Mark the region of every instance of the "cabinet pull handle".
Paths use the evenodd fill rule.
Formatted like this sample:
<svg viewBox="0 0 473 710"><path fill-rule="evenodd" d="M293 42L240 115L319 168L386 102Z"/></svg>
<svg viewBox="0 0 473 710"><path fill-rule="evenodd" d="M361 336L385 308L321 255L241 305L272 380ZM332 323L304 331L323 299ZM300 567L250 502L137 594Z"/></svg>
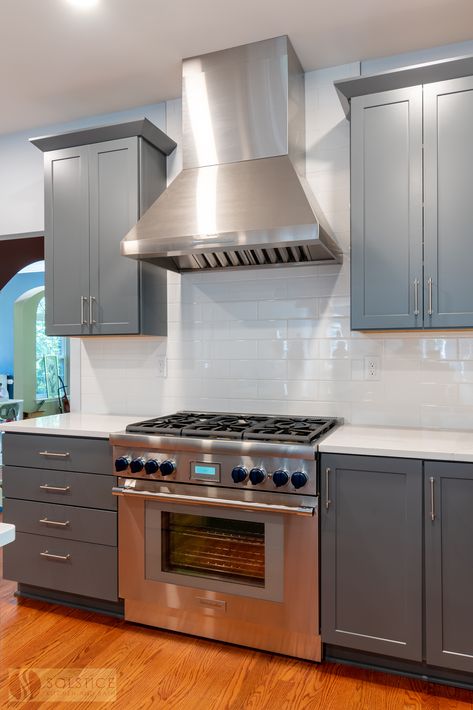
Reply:
<svg viewBox="0 0 473 710"><path fill-rule="evenodd" d="M435 496L434 491L435 481L434 477L430 477L430 513L431 521L435 521L436 516L435 511Z"/></svg>
<svg viewBox="0 0 473 710"><path fill-rule="evenodd" d="M432 277L429 277L428 282L428 314L430 317L433 313L433 282Z"/></svg>
<svg viewBox="0 0 473 710"><path fill-rule="evenodd" d="M65 493L69 492L71 488L70 486L60 487L51 486L48 484L39 485L40 489L44 490L48 492L57 493Z"/></svg>
<svg viewBox="0 0 473 710"><path fill-rule="evenodd" d="M327 511L332 501L330 500L329 491L329 480L331 469L327 467L325 471L326 482L325 491L326 495L325 496L325 507Z"/></svg>
<svg viewBox="0 0 473 710"><path fill-rule="evenodd" d="M86 317L84 314L84 308L87 303L88 299L87 297L81 296L81 325L88 325L88 322Z"/></svg>
<svg viewBox="0 0 473 710"><path fill-rule="evenodd" d="M39 520L39 523L46 525L61 527L67 527L70 525L70 521L64 521L66 522L59 521L55 521L45 518Z"/></svg>
<svg viewBox="0 0 473 710"><path fill-rule="evenodd" d="M49 457L68 458L71 454L68 452L50 452L46 450L44 451L37 452L42 456Z"/></svg>
<svg viewBox="0 0 473 710"><path fill-rule="evenodd" d="M40 556L47 559L59 561L63 562L68 561L72 558L70 554L64 555L58 555L50 553L47 550L43 552L40 552Z"/></svg>
<svg viewBox="0 0 473 710"><path fill-rule="evenodd" d="M94 303L96 303L96 298L94 297L90 297L89 302L89 321L90 325L96 325L97 323L96 319L94 317Z"/></svg>
<svg viewBox="0 0 473 710"><path fill-rule="evenodd" d="M417 316L419 315L419 279L414 279L414 315Z"/></svg>

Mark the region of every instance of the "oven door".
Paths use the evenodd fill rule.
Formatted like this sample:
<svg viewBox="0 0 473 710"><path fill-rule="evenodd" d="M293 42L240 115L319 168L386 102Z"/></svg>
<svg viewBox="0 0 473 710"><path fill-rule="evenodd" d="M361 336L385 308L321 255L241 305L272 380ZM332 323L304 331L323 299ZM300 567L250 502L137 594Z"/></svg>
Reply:
<svg viewBox="0 0 473 710"><path fill-rule="evenodd" d="M320 640L318 628L318 554L317 499L310 498L311 505L298 505L295 496L267 495L259 502L254 494L252 500L222 499L216 496L231 496L234 492L208 488L205 496L194 496L195 488L177 484L158 487L154 490L140 490L141 482L134 489L121 486L113 491L119 497L119 593L125 600L125 618L144 623L316 660L320 659ZM281 498L292 505L279 504Z"/></svg>

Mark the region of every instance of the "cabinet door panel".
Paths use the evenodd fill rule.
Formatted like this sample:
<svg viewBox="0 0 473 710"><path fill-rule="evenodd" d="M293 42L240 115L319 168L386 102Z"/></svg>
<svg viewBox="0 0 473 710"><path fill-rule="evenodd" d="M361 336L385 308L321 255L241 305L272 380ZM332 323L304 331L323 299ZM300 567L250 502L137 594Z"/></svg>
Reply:
<svg viewBox="0 0 473 710"><path fill-rule="evenodd" d="M46 330L48 335L86 335L89 331L86 308L87 302L80 300L89 295L89 218L87 146L78 148L55 151L45 154L45 254Z"/></svg>
<svg viewBox="0 0 473 710"><path fill-rule="evenodd" d="M426 517L425 521L426 531L426 661L431 664L473 673L473 465L460 463L427 462L425 473Z"/></svg>
<svg viewBox="0 0 473 710"><path fill-rule="evenodd" d="M120 256L120 241L139 218L138 189L138 138L129 138L89 146L90 176L90 220L91 240L90 265L91 281L90 296L96 300L92 302L92 324L91 329L93 334L131 334L140 332L139 311L140 285L138 261Z"/></svg>
<svg viewBox="0 0 473 710"><path fill-rule="evenodd" d="M352 329L414 328L422 325L422 87L413 87L353 98L351 106L351 157ZM416 294L416 280L419 285Z"/></svg>
<svg viewBox="0 0 473 710"><path fill-rule="evenodd" d="M473 174L473 77L468 77L424 86L424 124L425 146L424 175L425 205L425 268L426 288L428 278L432 279L432 313L429 313L429 292L425 295L425 323L427 327L473 327L473 287L471 277L473 262L473 201L472 196Z"/></svg>
<svg viewBox="0 0 473 710"><path fill-rule="evenodd" d="M391 459L372 457L324 455L322 459L323 471L329 470L322 478L321 537L322 641L326 643L413 660L422 660L422 462L405 459Z"/></svg>

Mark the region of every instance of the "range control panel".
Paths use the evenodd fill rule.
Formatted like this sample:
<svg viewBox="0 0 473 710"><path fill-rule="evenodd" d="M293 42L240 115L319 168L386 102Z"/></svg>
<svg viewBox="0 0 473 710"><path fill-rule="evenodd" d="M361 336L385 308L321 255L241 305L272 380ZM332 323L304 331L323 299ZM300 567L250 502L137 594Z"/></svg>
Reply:
<svg viewBox="0 0 473 710"><path fill-rule="evenodd" d="M281 458L263 457L259 459L246 456L223 455L217 460L213 454L182 452L151 452L135 451L120 447L114 447L115 473L121 476L157 480L165 480L184 483L194 483L198 485L206 485L279 491L286 493L297 492L313 495L317 495L317 462L315 458L311 460L292 458Z"/></svg>

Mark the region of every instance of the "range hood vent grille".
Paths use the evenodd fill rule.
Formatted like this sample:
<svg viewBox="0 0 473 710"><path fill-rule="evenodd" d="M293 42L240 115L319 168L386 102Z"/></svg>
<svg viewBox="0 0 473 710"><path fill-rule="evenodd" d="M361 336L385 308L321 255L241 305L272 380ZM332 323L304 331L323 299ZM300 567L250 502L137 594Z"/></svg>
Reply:
<svg viewBox="0 0 473 710"><path fill-rule="evenodd" d="M240 251L228 251L193 254L192 258L196 269L234 268L239 266L274 265L278 265L300 263L309 263L313 261L308 246L302 246L278 247L267 249L244 249Z"/></svg>

